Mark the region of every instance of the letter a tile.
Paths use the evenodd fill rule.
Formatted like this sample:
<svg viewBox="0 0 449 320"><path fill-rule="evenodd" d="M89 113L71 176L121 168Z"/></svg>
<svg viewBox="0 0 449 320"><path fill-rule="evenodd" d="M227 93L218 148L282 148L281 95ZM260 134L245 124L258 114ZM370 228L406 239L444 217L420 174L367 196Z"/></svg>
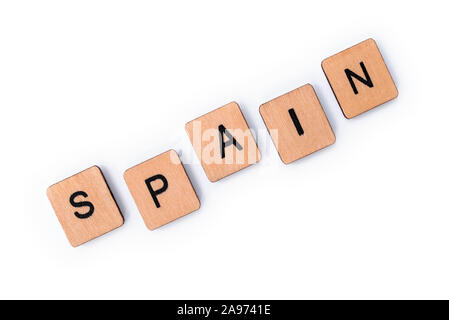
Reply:
<svg viewBox="0 0 449 320"><path fill-rule="evenodd" d="M328 146L335 142L335 136L313 88L310 84L308 84L261 105L259 110L269 132L277 149L282 161L287 164L299 159Z"/></svg>
<svg viewBox="0 0 449 320"><path fill-rule="evenodd" d="M206 174L210 181L214 182L234 173L255 163L260 160L260 154L258 150L257 145L242 113L237 103L233 102L208 113L186 124L186 130L196 153L201 162Z"/></svg>
<svg viewBox="0 0 449 320"><path fill-rule="evenodd" d="M398 96L398 92L396 87L384 61L376 43L373 39L369 39L326 59L322 63L322 68L341 108L346 118L352 118L378 106L391 100Z"/></svg>
<svg viewBox="0 0 449 320"><path fill-rule="evenodd" d="M146 225L149 229L153 230L174 220L197 210L200 208L200 202L186 173L182 163L177 153L172 149L166 152L148 160L127 170L124 174L124 178Z"/></svg>
<svg viewBox="0 0 449 320"><path fill-rule="evenodd" d="M53 185L47 189L47 195L62 226L71 245L75 247L104 234L123 225L124 220L100 169L96 165L79 173Z"/></svg>

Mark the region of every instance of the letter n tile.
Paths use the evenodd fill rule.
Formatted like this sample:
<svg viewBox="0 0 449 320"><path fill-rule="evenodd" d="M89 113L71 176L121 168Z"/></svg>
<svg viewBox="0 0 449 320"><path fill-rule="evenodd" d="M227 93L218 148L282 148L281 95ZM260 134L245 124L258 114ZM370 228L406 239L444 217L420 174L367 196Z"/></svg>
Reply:
<svg viewBox="0 0 449 320"><path fill-rule="evenodd" d="M398 96L398 91L376 43L373 39L369 39L352 47L334 55L326 59L322 62L322 68L341 108L346 118L352 118L372 109L393 99Z"/></svg>

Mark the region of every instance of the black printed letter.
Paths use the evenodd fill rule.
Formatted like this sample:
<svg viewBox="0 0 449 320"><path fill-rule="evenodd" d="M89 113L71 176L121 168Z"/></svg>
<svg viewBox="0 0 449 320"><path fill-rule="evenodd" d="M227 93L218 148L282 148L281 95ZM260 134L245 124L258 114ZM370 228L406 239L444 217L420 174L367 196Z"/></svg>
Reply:
<svg viewBox="0 0 449 320"><path fill-rule="evenodd" d="M162 193L166 191L168 187L168 183L166 178L163 175L159 174L145 180L145 182L150 193L157 208L160 208L160 204L157 198L157 195ZM160 189L154 191L150 183L158 179L162 181L163 185Z"/></svg>
<svg viewBox="0 0 449 320"><path fill-rule="evenodd" d="M242 150L243 149L242 147L236 140L227 130L224 126L224 125L221 124L218 128L220 133L219 138L220 138L221 152L221 157L222 159L225 158L225 147L232 145L234 145L238 150ZM225 134L229 140L225 142L224 143L223 134Z"/></svg>
<svg viewBox="0 0 449 320"><path fill-rule="evenodd" d="M293 122L296 128L298 135L300 136L304 134L304 131L301 125L293 108L292 108L288 110L288 111Z"/></svg>
<svg viewBox="0 0 449 320"><path fill-rule="evenodd" d="M345 72L348 79L355 94L357 95L358 91L352 78L354 78L353 77L367 86L371 88L373 87L373 84L363 62L359 62L366 79L363 78L356 74L352 71L348 69L345 69Z"/></svg>
<svg viewBox="0 0 449 320"><path fill-rule="evenodd" d="M75 198L79 196L81 196L85 198L89 197L88 196L84 191L77 191L70 196L70 204L74 207L80 208L81 207L89 207L89 211L88 212L84 214L80 214L79 212L75 211L74 214L77 218L82 219L86 219L90 217L94 212L94 208L93 204L89 201L87 201L75 202Z"/></svg>

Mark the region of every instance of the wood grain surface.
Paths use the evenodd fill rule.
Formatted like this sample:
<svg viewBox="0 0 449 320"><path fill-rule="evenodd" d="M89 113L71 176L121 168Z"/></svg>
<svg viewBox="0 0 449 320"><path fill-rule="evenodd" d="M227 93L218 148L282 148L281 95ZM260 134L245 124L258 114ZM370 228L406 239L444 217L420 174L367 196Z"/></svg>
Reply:
<svg viewBox="0 0 449 320"><path fill-rule="evenodd" d="M290 163L328 146L335 142L335 136L332 129L313 88L309 83L270 101L261 105L259 110L261 115L277 149L281 159L286 164ZM291 114L294 112L299 128L295 124Z"/></svg>
<svg viewBox="0 0 449 320"><path fill-rule="evenodd" d="M260 155L257 145L237 102L232 102L187 123L185 127L197 155L209 180L213 182L217 181L257 162L260 160ZM227 143L232 142L231 136L234 137L241 149L232 144L228 145L224 149L224 154L222 154L222 142ZM220 140L220 126L226 128L228 135L223 134L223 141Z"/></svg>
<svg viewBox="0 0 449 320"><path fill-rule="evenodd" d="M373 39L369 39L326 59L322 63L322 68L341 108L344 114L348 118L352 118L391 100L398 96L398 91L375 41ZM353 76L348 77L347 72L352 72L360 77L364 80L368 80L363 67L369 76L370 85L365 84ZM349 77L353 81L352 85L349 79Z"/></svg>
<svg viewBox="0 0 449 320"><path fill-rule="evenodd" d="M124 221L120 211L99 167L94 166L57 183L51 186L47 190L47 195L62 226L71 245L75 247L104 234L123 225Z"/></svg>
<svg viewBox="0 0 449 320"><path fill-rule="evenodd" d="M182 164L177 153L173 150L168 151L148 160L129 169L124 174L124 178L146 225L149 229L153 230L174 220L199 209L200 207L200 202ZM158 194L153 198L147 185L146 180L155 177L149 184L154 191L165 190Z"/></svg>

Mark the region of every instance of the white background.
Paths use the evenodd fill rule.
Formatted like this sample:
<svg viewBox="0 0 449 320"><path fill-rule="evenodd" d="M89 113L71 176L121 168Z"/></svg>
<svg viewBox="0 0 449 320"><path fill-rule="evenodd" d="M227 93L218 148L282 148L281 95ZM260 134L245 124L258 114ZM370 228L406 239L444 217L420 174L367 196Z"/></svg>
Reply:
<svg viewBox="0 0 449 320"><path fill-rule="evenodd" d="M0 1L1 218L0 223L0 298L374 298L449 298L448 121L448 24L446 2L352 1L158 1L13 1ZM200 210L155 231L147 230L121 176L126 169L173 147L187 159L193 151L183 126L186 122L231 101L238 101L251 128L266 132L258 110L260 104L309 82L315 88L336 135L336 144L287 166L281 162L270 141L260 141L262 162L216 183L210 183L197 162L185 166L202 203ZM101 166L127 222L121 228L75 249L69 245L45 194L47 186L95 164ZM377 42L400 92L396 100L349 121L343 116L319 65L323 59L372 36Z"/></svg>

